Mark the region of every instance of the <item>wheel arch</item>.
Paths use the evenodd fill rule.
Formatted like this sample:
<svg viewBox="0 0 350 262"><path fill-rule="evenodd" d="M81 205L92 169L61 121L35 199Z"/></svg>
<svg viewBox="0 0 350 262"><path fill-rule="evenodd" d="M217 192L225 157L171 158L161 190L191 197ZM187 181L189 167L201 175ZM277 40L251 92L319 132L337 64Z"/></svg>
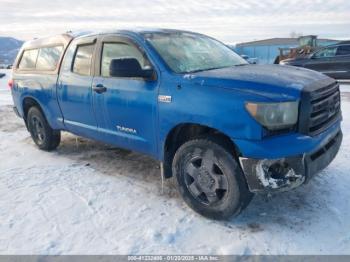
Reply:
<svg viewBox="0 0 350 262"><path fill-rule="evenodd" d="M36 99L31 96L27 96L22 99L22 100L23 119L24 119L26 126L27 124L27 117L29 109L34 106L38 108L43 114L46 119L47 119L46 115L41 104L39 103L37 99Z"/></svg>
<svg viewBox="0 0 350 262"><path fill-rule="evenodd" d="M42 113L43 111L42 106L40 104L36 99L30 96L25 96L22 101L23 117L26 120L28 113L29 109L34 106L38 107L38 108Z"/></svg>
<svg viewBox="0 0 350 262"><path fill-rule="evenodd" d="M192 139L202 137L208 136L215 137L218 142L224 147L236 158L240 155L239 149L229 136L219 130L209 126L201 124L195 123L191 123L187 122L185 123L181 123L173 127L167 134L164 140L162 147L162 155L164 171L164 177L168 178L172 177L172 173L171 168L173 158L178 148L184 143Z"/></svg>

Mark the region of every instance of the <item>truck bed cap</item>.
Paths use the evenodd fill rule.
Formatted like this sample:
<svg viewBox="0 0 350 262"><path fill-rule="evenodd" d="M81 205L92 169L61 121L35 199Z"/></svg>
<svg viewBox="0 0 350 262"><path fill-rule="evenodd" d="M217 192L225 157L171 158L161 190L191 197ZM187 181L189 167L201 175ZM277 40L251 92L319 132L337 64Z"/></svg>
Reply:
<svg viewBox="0 0 350 262"><path fill-rule="evenodd" d="M27 49L37 48L45 46L56 45L63 45L65 48L69 43L74 37L74 36L68 33L65 34L62 34L50 37L43 38L37 39L32 40L25 42L22 48Z"/></svg>

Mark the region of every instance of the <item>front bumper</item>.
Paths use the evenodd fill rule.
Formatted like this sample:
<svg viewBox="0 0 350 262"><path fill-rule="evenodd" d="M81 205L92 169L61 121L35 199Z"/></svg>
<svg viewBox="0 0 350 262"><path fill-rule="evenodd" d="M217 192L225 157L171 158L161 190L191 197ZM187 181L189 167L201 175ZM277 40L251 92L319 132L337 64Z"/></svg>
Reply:
<svg viewBox="0 0 350 262"><path fill-rule="evenodd" d="M308 181L316 174L323 169L328 166L338 153L342 140L342 133L340 128L335 132L326 138L316 149L311 152L288 157L272 159L261 159L240 157L241 166L246 178L248 185L250 191L255 193L264 192L286 191L296 187ZM279 145L282 146L289 146L287 145Z"/></svg>

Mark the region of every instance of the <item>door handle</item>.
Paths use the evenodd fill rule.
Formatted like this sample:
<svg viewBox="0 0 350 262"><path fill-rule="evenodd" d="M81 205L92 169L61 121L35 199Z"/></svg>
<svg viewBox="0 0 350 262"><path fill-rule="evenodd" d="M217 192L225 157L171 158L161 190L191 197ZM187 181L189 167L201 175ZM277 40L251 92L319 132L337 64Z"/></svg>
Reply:
<svg viewBox="0 0 350 262"><path fill-rule="evenodd" d="M93 85L92 89L94 89L92 90L99 94L103 93L107 91L107 88L101 84L95 84L97 85Z"/></svg>

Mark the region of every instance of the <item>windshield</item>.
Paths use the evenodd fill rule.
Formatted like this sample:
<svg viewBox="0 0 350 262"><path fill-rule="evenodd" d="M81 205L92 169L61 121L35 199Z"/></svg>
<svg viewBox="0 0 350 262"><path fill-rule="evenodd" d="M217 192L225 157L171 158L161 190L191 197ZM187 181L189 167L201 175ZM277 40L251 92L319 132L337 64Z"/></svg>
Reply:
<svg viewBox="0 0 350 262"><path fill-rule="evenodd" d="M247 64L246 61L225 45L211 38L196 34L184 33L148 33L144 35L146 39L155 49L169 67L176 73L190 73L207 70L230 67L237 65Z"/></svg>

